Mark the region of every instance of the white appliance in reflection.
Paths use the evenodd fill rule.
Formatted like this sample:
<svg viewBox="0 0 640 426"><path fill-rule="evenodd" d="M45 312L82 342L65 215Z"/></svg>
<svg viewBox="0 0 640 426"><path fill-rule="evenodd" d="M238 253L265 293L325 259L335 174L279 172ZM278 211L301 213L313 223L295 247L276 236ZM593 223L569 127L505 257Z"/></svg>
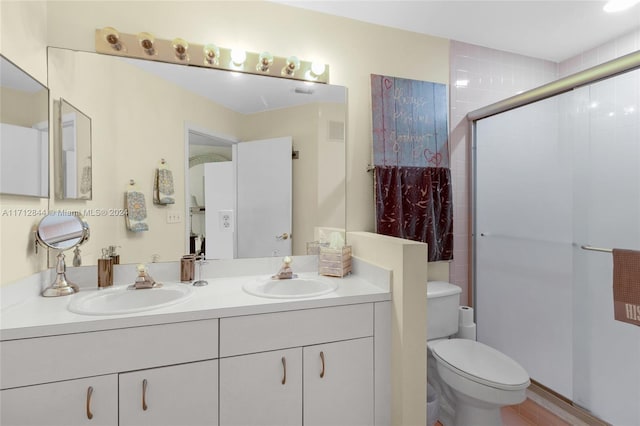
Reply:
<svg viewBox="0 0 640 426"><path fill-rule="evenodd" d="M4 123L0 123L0 193L45 197L48 193L48 158L48 130L45 123L38 125L36 129Z"/></svg>
<svg viewBox="0 0 640 426"><path fill-rule="evenodd" d="M459 301L461 291L460 287L444 282L434 281L427 284L427 354L428 382L435 388L440 400L439 409L441 421L448 426L498 426L502 424L500 410L502 406L517 404L526 399L526 389L530 383L528 373L515 360L484 344L470 339L450 338L458 334L460 319Z"/></svg>
<svg viewBox="0 0 640 426"><path fill-rule="evenodd" d="M205 175L206 259L249 258L292 255L292 248L290 235L292 224L292 137L285 137L238 143L233 146L233 162L205 163Z"/></svg>

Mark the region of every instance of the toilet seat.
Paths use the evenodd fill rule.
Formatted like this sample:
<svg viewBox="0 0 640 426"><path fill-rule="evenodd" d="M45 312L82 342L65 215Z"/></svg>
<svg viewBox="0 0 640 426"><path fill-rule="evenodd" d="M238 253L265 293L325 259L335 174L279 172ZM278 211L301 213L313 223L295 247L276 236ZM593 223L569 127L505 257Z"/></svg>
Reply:
<svg viewBox="0 0 640 426"><path fill-rule="evenodd" d="M435 358L445 367L460 375L478 383L498 389L507 390L519 390L528 387L530 383L529 376L522 366L508 356L482 343L466 339L450 339L434 345L430 348Z"/></svg>

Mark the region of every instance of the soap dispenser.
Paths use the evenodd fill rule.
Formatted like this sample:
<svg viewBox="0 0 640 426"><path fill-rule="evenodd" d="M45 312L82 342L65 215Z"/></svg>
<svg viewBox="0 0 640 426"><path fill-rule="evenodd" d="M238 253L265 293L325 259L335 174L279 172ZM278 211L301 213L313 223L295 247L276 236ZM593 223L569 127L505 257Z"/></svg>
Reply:
<svg viewBox="0 0 640 426"><path fill-rule="evenodd" d="M113 286L113 259L109 254L109 250L105 248L106 249L102 249L102 258L98 259L97 272L98 270L98 288L107 288Z"/></svg>
<svg viewBox="0 0 640 426"><path fill-rule="evenodd" d="M120 255L116 253L116 246L114 245L112 245L108 247L109 255L111 258L114 265L120 264Z"/></svg>

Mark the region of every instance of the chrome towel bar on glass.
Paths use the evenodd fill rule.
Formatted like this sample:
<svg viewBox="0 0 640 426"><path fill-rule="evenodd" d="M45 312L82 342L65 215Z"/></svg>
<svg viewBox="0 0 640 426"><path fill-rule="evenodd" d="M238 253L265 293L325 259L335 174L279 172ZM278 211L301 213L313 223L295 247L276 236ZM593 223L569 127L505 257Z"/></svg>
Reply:
<svg viewBox="0 0 640 426"><path fill-rule="evenodd" d="M608 248L604 248L594 247L587 245L580 245L581 249L585 250L602 252L611 253L612 253L613 250Z"/></svg>

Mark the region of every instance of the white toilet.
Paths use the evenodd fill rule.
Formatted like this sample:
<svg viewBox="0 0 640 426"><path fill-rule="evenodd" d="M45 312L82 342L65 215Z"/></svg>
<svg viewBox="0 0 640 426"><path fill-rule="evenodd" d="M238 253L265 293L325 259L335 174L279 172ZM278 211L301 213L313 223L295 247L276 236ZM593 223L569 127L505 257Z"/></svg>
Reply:
<svg viewBox="0 0 640 426"><path fill-rule="evenodd" d="M517 404L526 399L526 389L530 384L528 373L517 362L493 348L474 340L454 338L454 334L458 333L460 288L452 284L433 280L427 284L427 314L428 382L435 388L439 395L439 407L440 419L445 426L502 426L500 410L502 406Z"/></svg>

